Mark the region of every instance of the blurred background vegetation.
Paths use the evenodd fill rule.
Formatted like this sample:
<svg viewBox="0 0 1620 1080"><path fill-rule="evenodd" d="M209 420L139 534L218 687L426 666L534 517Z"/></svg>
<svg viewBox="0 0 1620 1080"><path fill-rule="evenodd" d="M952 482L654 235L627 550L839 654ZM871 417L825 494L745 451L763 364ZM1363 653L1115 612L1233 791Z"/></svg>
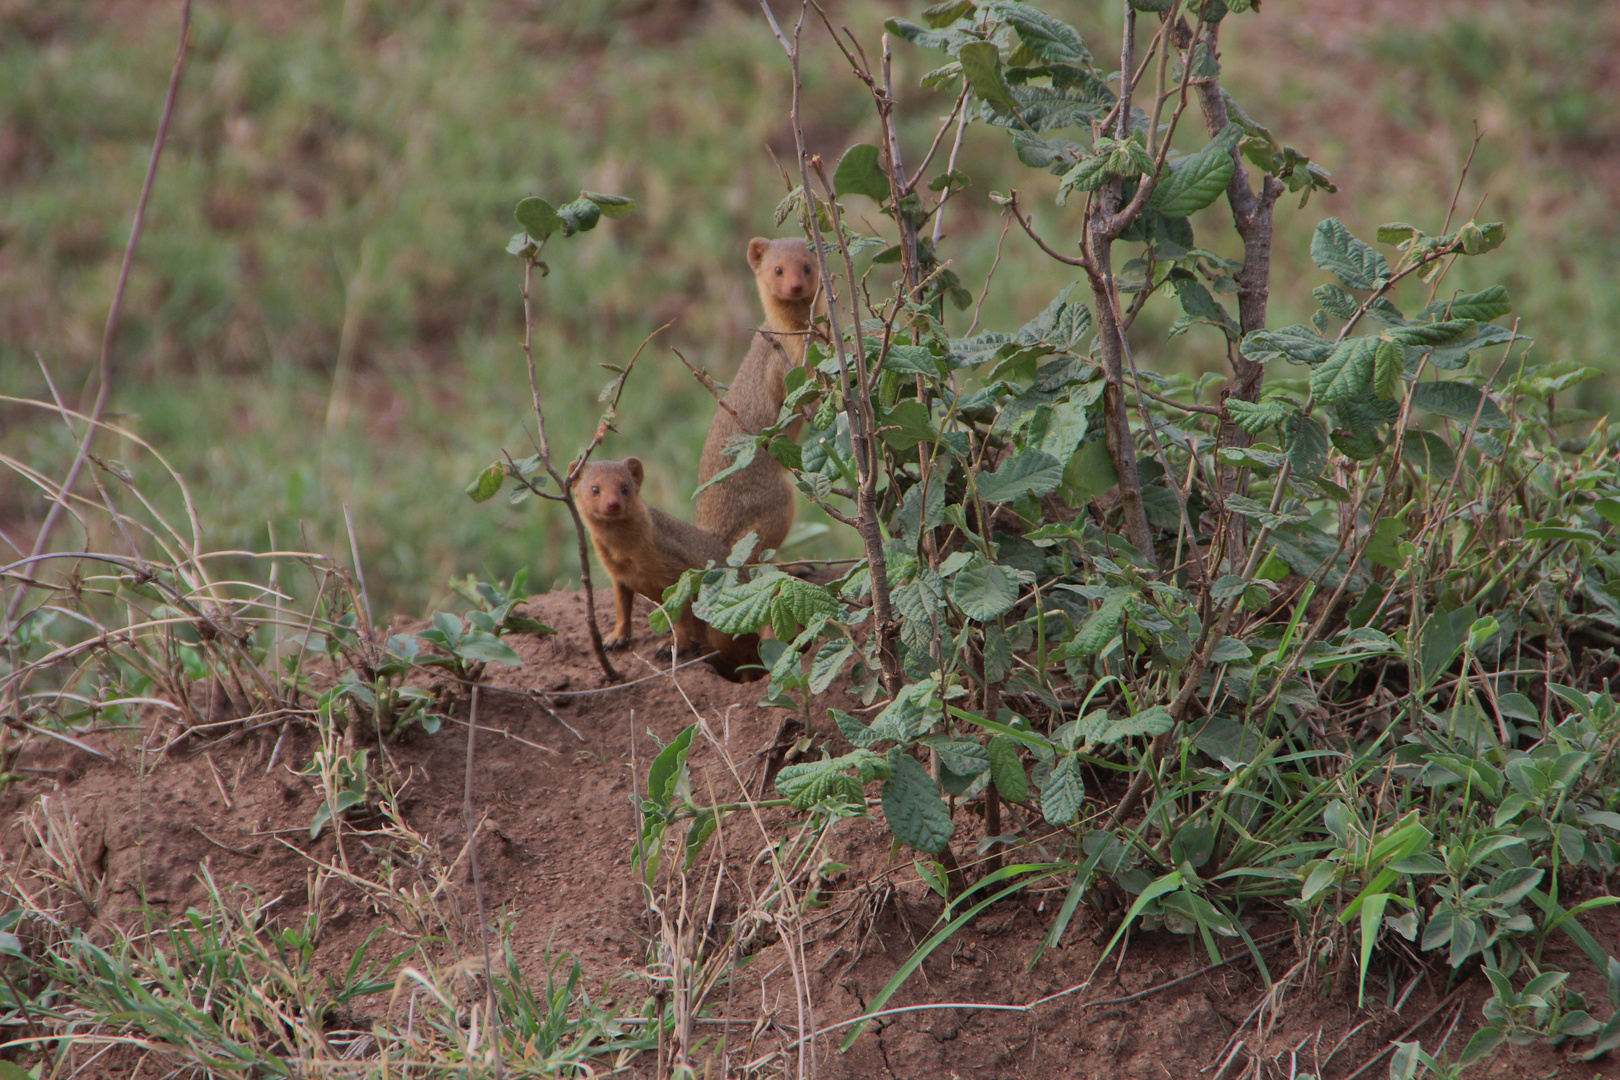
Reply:
<svg viewBox="0 0 1620 1080"><path fill-rule="evenodd" d="M743 254L750 236L777 234L772 211L786 189L774 157L791 163L788 66L755 5L738 0L290 0L272 5L229 0L196 5L189 67L130 288L117 349L112 408L185 475L199 503L209 549L303 549L346 551L342 507L351 508L375 607L414 616L444 602L451 575L531 567L535 586L578 578L571 532L550 507L471 504L462 488L490 460L530 453L517 261L504 253L514 202L531 193L566 202L582 187L635 197L640 212L559 246L537 294L536 348L555 446L568 453L595 427L598 390L653 328L676 319L640 360L604 454L647 458L649 501L686 518L712 403L668 349L728 379L760 314ZM1392 218L1438 233L1477 127L1484 137L1459 197L1458 215L1507 222L1509 243L1473 272L1506 283L1541 360L1569 358L1612 371L1620 329L1620 6L1604 0L1553 2L1269 0L1260 14L1232 19L1224 35L1225 83L1249 114L1331 171L1341 193L1279 209L1271 323L1298 321L1311 309L1310 230L1331 213L1364 237ZM0 394L48 399L45 369L70 403L88 384L172 59L179 0L0 0ZM1065 235L1053 177L1019 166L1001 132L971 131L961 161L975 185L949 204L943 252L975 289L995 254L1002 221L988 193L1018 187L1050 239ZM868 100L822 32L807 32L805 112L811 149L829 159L876 134ZM1014 328L1072 280L1013 230L985 304L981 327ZM47 413L0 401L0 452L56 475L73 454L64 425ZM895 74L913 161L952 101L916 83L937 58L896 43ZM1173 340L1143 320L1136 355L1163 370L1220 371L1213 334ZM0 550L29 547L45 508L39 491L0 471ZM921 4L845 0L831 14L871 44L887 16L916 16ZM1117 5L1053 0L1047 6L1099 40L1117 25ZM149 454L103 442L165 506L179 506ZM1598 381L1574 405L1604 410L1611 388ZM837 533L807 540L795 554L842 550ZM879 233L876 209L857 196L848 209ZM1471 286L1465 261L1447 286ZM64 525L58 544L86 543Z"/></svg>

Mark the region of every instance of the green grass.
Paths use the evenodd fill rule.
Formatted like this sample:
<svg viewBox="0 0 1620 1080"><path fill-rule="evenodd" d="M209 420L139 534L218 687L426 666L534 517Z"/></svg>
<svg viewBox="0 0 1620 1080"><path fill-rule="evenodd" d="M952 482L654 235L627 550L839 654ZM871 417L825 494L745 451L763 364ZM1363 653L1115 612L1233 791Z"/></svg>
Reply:
<svg viewBox="0 0 1620 1080"><path fill-rule="evenodd" d="M603 453L647 458L653 502L686 516L711 403L666 347L727 378L758 315L741 252L749 236L777 231L770 216L784 185L765 147L790 161L787 63L753 7L714 5L663 23L634 6L578 0L529 18L444 3L330 3L297 15L200 5L176 125L158 181L118 344L114 408L174 461L203 505L210 547L298 546L346 550L341 506L350 505L378 607L420 614L444 599L449 576L485 567L501 578L528 564L538 584L576 576L571 538L550 508L473 507L460 488L501 450L528 453L516 261L502 253L515 201L530 193L565 199L582 187L630 194L641 211L569 244L537 292L537 348L555 442L566 451L594 428L603 362L622 363L657 324L678 320L643 357ZM1357 231L1449 199L1477 115L1488 131L1462 197L1464 215L1489 190L1486 218L1506 218L1515 241L1478 272L1508 283L1543 355L1606 365L1616 350L1620 237L1601 195L1570 162L1598 162L1608 139L1591 5L1541 12L1533 29L1505 3L1421 31L1368 25L1341 62L1302 31L1286 38L1291 56L1262 62L1242 42L1290 26L1280 11L1232 24L1228 83L1252 114L1335 171L1345 192L1278 216L1275 324L1310 311L1309 228L1331 211ZM27 8L0 37L0 108L7 152L0 156L0 392L45 397L36 355L74 398L93 363L172 54L176 10L111 19ZM979 184L951 207L946 252L971 282L991 263L1000 227L989 191L1019 187L1054 241L1072 214L1050 205L1053 178L1018 167L993 133L973 130L963 152ZM820 32L808 34L806 111L812 148L829 158L874 135L868 103ZM1071 279L1013 232L984 313L991 327L1032 314ZM7 410L0 448L54 472L71 451L54 419ZM894 59L912 155L948 100L913 88L932 58L900 43ZM1143 362L1222 371L1213 339L1195 334L1166 346L1144 321ZM326 425L346 322L353 370L345 422ZM5 521L38 521L41 502L11 478L0 489ZM864 41L896 7L862 1L838 13ZM152 462L119 448L143 482L156 475ZM879 220L858 196L856 219ZM1445 287L1475 284L1461 268ZM826 538L806 550L844 553Z"/></svg>

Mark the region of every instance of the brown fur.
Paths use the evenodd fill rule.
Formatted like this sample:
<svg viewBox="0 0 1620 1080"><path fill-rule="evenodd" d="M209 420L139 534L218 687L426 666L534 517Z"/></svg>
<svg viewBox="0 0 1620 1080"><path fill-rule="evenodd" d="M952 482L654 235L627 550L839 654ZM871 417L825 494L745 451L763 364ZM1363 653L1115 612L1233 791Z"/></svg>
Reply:
<svg viewBox="0 0 1620 1080"><path fill-rule="evenodd" d="M616 623L603 645L617 650L630 642L634 597L638 593L658 603L684 571L714 563L724 566L730 549L698 528L646 505L638 495L644 475L643 463L635 456L624 460L587 463L573 483L573 493L577 507L591 533L597 556L615 584ZM757 634L734 637L717 631L695 616L688 604L673 624L675 654L720 652L713 662L722 675L734 681L750 681L761 676L759 672L738 672L738 666L759 663Z"/></svg>
<svg viewBox="0 0 1620 1080"><path fill-rule="evenodd" d="M816 262L807 242L797 239L768 240L759 237L749 241L748 256L766 316L717 411L703 449L699 483L706 483L731 461L725 453L726 441L739 434L756 434L775 423L786 396L785 377L790 369L804 362L813 313L819 305L820 283ZM755 553L780 547L792 526L795 508L795 490L789 472L760 447L749 466L696 496L696 524L730 546L752 531L760 536ZM799 424L795 424L788 436L796 437Z"/></svg>

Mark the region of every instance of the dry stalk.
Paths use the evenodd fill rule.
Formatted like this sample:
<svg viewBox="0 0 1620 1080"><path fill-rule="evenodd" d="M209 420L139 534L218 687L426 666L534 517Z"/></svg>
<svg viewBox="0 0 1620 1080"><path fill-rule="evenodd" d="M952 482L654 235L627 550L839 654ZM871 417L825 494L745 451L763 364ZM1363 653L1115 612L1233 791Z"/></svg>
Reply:
<svg viewBox="0 0 1620 1080"><path fill-rule="evenodd" d="M66 477L59 488L61 496L53 501L33 545L32 556L37 557L45 551L64 506L67 494L73 488L89 456L90 447L106 408L112 382L112 352L135 251L143 230L145 214L173 114L188 48L192 0L182 0L180 26L175 58L159 124L132 224L104 331L97 373L98 386L86 429ZM19 587L8 600L0 641L9 641L13 630L13 620L27 590Z"/></svg>

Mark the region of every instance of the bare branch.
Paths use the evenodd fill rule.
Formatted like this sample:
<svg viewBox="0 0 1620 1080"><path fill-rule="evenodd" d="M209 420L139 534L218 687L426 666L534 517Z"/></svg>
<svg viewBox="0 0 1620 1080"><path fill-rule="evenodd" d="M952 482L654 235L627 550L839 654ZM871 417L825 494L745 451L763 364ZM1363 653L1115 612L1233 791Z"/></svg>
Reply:
<svg viewBox="0 0 1620 1080"><path fill-rule="evenodd" d="M174 110L188 50L192 0L183 0L175 59L147 169L137 204L104 331L97 374L97 393L89 413L89 422L66 477L61 486L61 497L53 501L33 545L32 554L36 557L44 551L63 510L67 493L72 489L89 457L89 452L109 397L112 381L112 352L135 252L143 230L145 215ZM1 640L9 640L13 621L27 590L19 588L8 601Z"/></svg>

